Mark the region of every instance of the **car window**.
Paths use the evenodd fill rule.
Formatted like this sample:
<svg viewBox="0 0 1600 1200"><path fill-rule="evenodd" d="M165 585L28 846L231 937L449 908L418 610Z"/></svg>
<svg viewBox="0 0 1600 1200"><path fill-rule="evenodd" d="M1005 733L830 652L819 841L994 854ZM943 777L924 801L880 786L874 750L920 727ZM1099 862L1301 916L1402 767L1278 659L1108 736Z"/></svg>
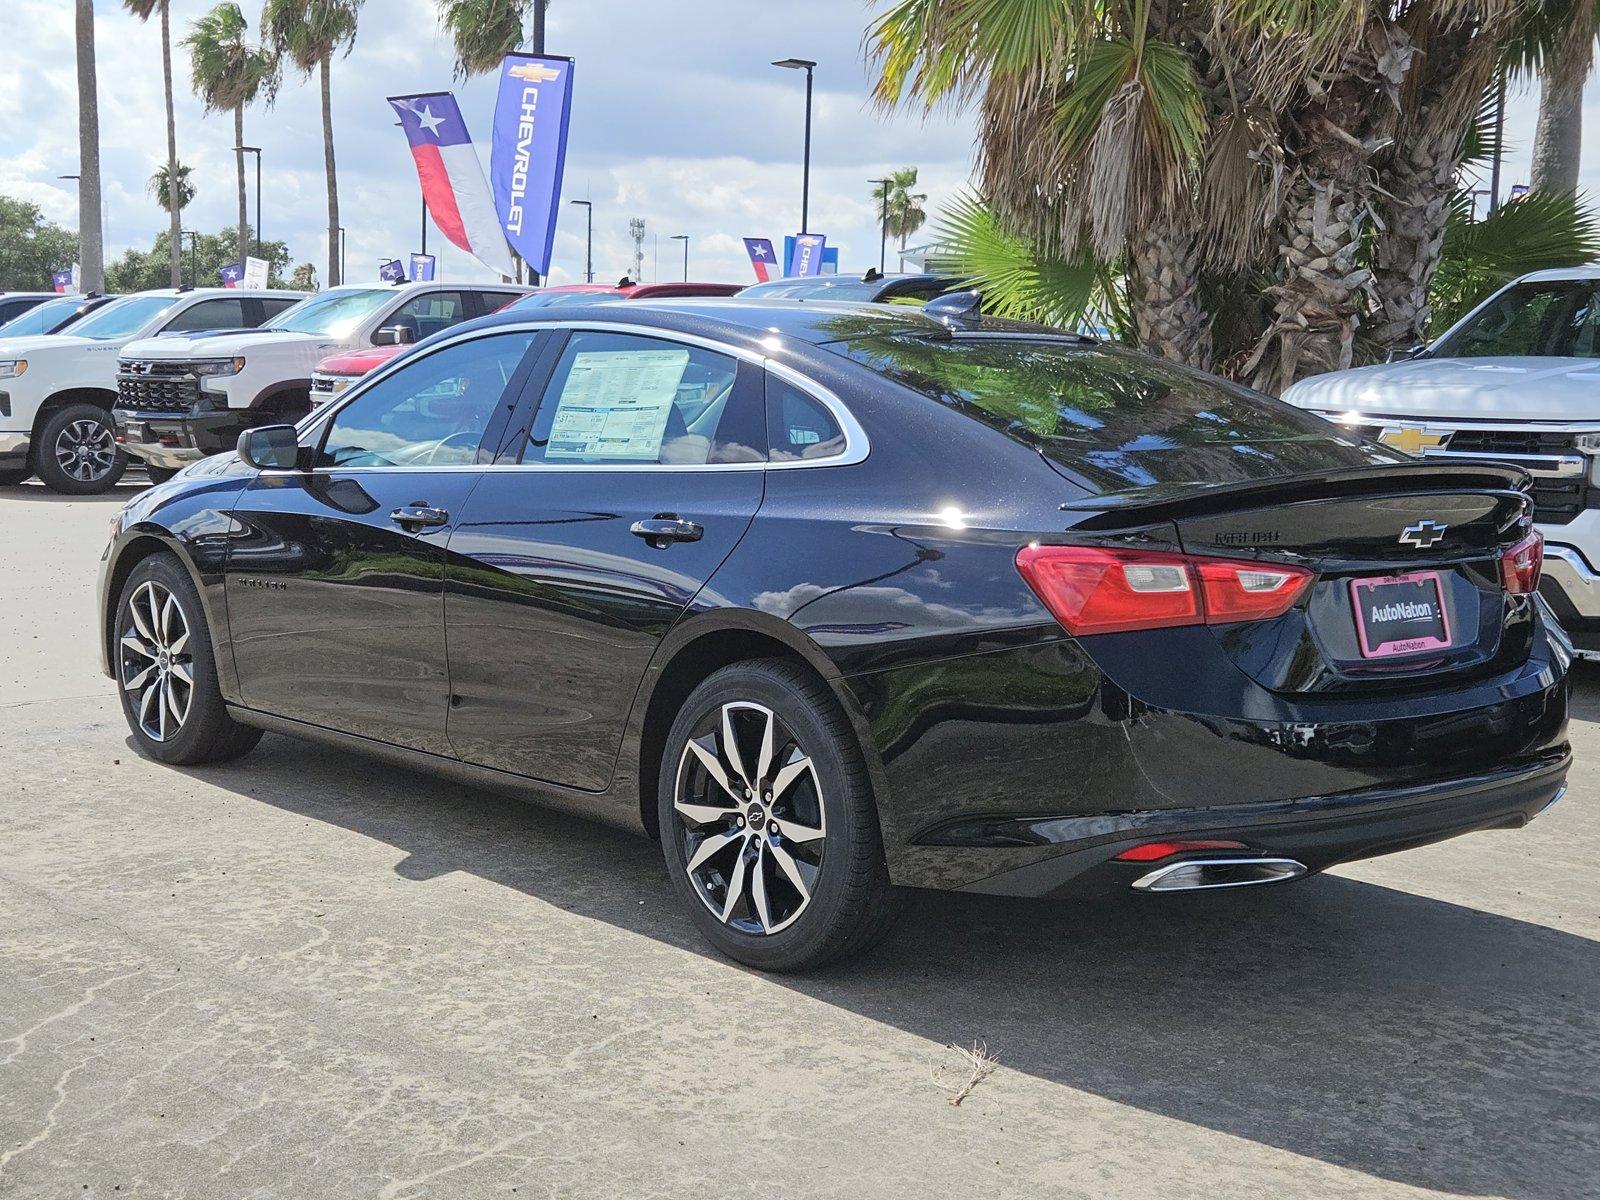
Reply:
<svg viewBox="0 0 1600 1200"><path fill-rule="evenodd" d="M483 313L489 313L494 312L506 305L520 298L525 293L515 292L485 291L478 293Z"/></svg>
<svg viewBox="0 0 1600 1200"><path fill-rule="evenodd" d="M389 468L470 464L477 461L477 452L498 404L535 335L531 330L486 336L450 345L409 363L351 400L329 420L318 464L322 466Z"/></svg>
<svg viewBox="0 0 1600 1200"><path fill-rule="evenodd" d="M272 330L304 333L340 338L348 336L371 314L394 299L393 289L385 288L366 289L339 289L311 296L285 310L266 326Z"/></svg>
<svg viewBox="0 0 1600 1200"><path fill-rule="evenodd" d="M1600 331L1600 282L1568 282L1519 285L1508 289L1433 348L1433 357L1496 357L1519 356L1600 357L1596 331Z"/></svg>
<svg viewBox="0 0 1600 1200"><path fill-rule="evenodd" d="M268 320L300 303L301 298L297 297L263 297L261 302L265 316Z"/></svg>
<svg viewBox="0 0 1600 1200"><path fill-rule="evenodd" d="M164 332L174 332L240 328L247 325L242 299L220 298L198 302L178 313L162 327Z"/></svg>
<svg viewBox="0 0 1600 1200"><path fill-rule="evenodd" d="M424 293L409 300L381 324L385 328L400 326L409 328L417 341L465 320L466 314L466 303L462 293L455 291Z"/></svg>
<svg viewBox="0 0 1600 1200"><path fill-rule="evenodd" d="M34 298L0 301L0 324L7 323L40 304L39 300Z"/></svg>
<svg viewBox="0 0 1600 1200"><path fill-rule="evenodd" d="M764 436L760 400L748 397L749 387L738 387L739 364L732 356L665 340L591 331L573 332L544 393L523 460L555 464L680 465L762 461Z"/></svg>
<svg viewBox="0 0 1600 1200"><path fill-rule="evenodd" d="M72 295L50 300L29 309L0 327L0 333L7 337L46 334L54 331L64 321L70 318L86 302L82 296Z"/></svg>
<svg viewBox="0 0 1600 1200"><path fill-rule="evenodd" d="M100 340L107 340L136 334L152 321L178 304L181 298L173 295L128 296L109 303L91 315L82 319L72 327L72 335Z"/></svg>
<svg viewBox="0 0 1600 1200"><path fill-rule="evenodd" d="M1221 483L1278 477L1308 470L1402 460L1399 453L1349 437L1323 419L1214 377L1125 350L1060 339L989 336L935 340L922 337L875 337L839 344L850 357L882 375L1034 449L1085 487L1106 493L1176 483Z"/></svg>
<svg viewBox="0 0 1600 1200"><path fill-rule="evenodd" d="M767 424L770 442L770 459L774 462L799 461L831 457L842 453L845 448L845 435L834 417L820 401L781 379L768 375L766 380Z"/></svg>

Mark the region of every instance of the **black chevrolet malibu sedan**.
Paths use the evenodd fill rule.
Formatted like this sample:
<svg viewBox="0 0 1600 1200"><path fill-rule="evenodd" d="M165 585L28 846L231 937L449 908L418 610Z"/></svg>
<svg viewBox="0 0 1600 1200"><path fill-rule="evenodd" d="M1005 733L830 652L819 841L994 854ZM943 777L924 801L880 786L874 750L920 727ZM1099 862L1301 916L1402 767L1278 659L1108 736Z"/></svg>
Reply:
<svg viewBox="0 0 1600 1200"><path fill-rule="evenodd" d="M882 307L720 299L501 314L442 333L299 424L252 430L234 455L208 460L134 499L118 517L101 572L102 645L136 742L147 755L180 766L236 758L268 730L315 738L584 813L656 837L688 914L717 949L765 969L801 969L861 946L886 927L906 887L1046 897L1113 888L1147 895L1285 881L1345 861L1529 820L1562 792L1570 760L1566 738L1568 647L1535 593L1541 551L1520 472L1491 465L1418 463L1277 402L1169 363L1046 329Z"/></svg>

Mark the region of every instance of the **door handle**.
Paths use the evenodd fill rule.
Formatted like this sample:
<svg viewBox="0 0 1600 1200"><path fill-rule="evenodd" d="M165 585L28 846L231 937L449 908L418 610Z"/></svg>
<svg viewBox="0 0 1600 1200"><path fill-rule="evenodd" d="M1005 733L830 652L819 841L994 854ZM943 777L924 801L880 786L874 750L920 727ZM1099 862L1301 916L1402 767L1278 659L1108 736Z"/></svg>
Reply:
<svg viewBox="0 0 1600 1200"><path fill-rule="evenodd" d="M413 503L394 509L391 514L391 520L403 527L443 526L449 521L449 513L445 510L437 508L421 503Z"/></svg>
<svg viewBox="0 0 1600 1200"><path fill-rule="evenodd" d="M701 539L704 531L700 524L683 519L672 513L658 513L653 518L634 522L630 528L631 533L644 539L652 546L659 549L664 548L674 542L693 542Z"/></svg>

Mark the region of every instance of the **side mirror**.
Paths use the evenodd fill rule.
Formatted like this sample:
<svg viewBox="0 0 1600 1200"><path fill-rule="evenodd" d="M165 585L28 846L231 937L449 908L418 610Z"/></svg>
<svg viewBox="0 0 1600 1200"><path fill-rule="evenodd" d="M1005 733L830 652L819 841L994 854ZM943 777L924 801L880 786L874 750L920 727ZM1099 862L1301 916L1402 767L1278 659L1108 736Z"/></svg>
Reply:
<svg viewBox="0 0 1600 1200"><path fill-rule="evenodd" d="M1428 352L1428 347L1426 343L1422 343L1403 349L1396 348L1391 350L1387 357L1387 362L1400 362L1424 357Z"/></svg>
<svg viewBox="0 0 1600 1200"><path fill-rule="evenodd" d="M397 325L378 329L373 336L373 345L403 345L412 344L417 340L415 330L406 325Z"/></svg>
<svg viewBox="0 0 1600 1200"><path fill-rule="evenodd" d="M260 470L292 470L298 465L300 448L295 427L291 425L269 425L246 430L238 438L237 451L241 460L251 467Z"/></svg>

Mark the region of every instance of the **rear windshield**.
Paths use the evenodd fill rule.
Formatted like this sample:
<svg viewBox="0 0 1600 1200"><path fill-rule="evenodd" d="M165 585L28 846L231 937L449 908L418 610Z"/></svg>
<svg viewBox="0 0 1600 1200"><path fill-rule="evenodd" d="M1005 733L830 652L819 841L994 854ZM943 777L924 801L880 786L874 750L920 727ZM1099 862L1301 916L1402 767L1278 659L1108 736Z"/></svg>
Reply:
<svg viewBox="0 0 1600 1200"><path fill-rule="evenodd" d="M1340 467L1404 461L1404 456L1362 441L1315 416L1221 380L1117 348L1029 338L974 336L945 339L910 337L871 338L833 346L879 373L1036 449L1074 481L1095 492L1113 492L1174 483L1230 483Z"/></svg>

